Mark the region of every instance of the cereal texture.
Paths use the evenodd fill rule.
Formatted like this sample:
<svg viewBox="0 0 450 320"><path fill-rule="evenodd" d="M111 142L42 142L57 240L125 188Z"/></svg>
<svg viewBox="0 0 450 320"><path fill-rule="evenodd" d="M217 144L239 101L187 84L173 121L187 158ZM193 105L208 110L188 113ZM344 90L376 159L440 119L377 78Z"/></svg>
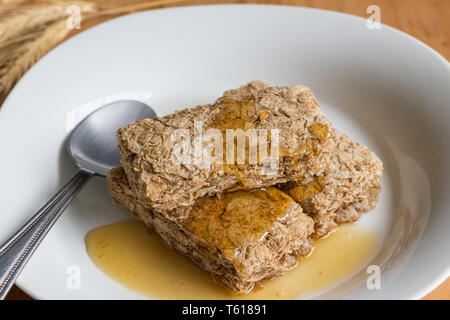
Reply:
<svg viewBox="0 0 450 320"><path fill-rule="evenodd" d="M284 87L269 87L261 82L255 81L243 87L228 91L212 105L205 105L179 111L174 114L159 118L138 121L118 130L117 136L121 158L120 164L125 170L130 184L140 202L147 208L166 214L172 209L182 206L191 206L197 198L230 191L255 189L289 181L310 174L318 155L330 147L329 134L331 127L309 88L299 85ZM262 158L255 164L251 164L248 157L244 164L233 163L229 165L224 156L225 152L212 158L211 165L204 168L193 162L193 148L181 159L175 156L179 150L180 140L176 138L182 128L194 142L194 132L201 130L194 126L196 121L202 123L202 134L209 129L215 129L223 133L228 129L254 129L279 130L278 168L269 174L264 174L270 166L269 158ZM246 152L247 156L252 143L250 140ZM266 147L271 146L271 139Z"/></svg>
<svg viewBox="0 0 450 320"><path fill-rule="evenodd" d="M242 191L230 192L223 196L206 197L196 200L194 205L188 208L173 210L185 210L183 219L172 221L143 207L139 202L129 184L124 170L120 167L112 170L108 175L109 191L114 202L130 210L136 218L142 221L159 234L166 245L188 256L215 277L217 281L236 291L243 293L250 291L257 282L279 276L294 266L299 256L305 255L310 251L311 243L310 237L314 230L314 222L310 217L303 213L301 207L285 193L273 187L253 192Z"/></svg>
<svg viewBox="0 0 450 320"><path fill-rule="evenodd" d="M381 161L371 150L332 128L309 88L301 85L282 87L271 87L259 81L253 81L245 86L227 91L214 103L180 111L168 116L138 121L118 130L117 134L120 156L120 167L111 170L108 176L109 192L114 202L130 210L133 215L158 233L166 245L188 256L221 283L238 292L245 293L252 289L255 283L281 275L295 265L299 258L311 251L311 236L323 237L340 223L358 220L361 214L374 208L378 199L383 166ZM249 163L255 142L261 148L260 140L247 137L248 144L244 147L245 163L238 163L239 153L230 153L233 163L228 163L226 151L209 153L211 162L206 165L193 161L180 161L197 154L188 142L179 148L180 137L193 142L201 132L203 137L214 131L214 146L225 146L226 139L217 139L217 134L226 137L227 129L279 131L278 168L268 172L272 159L257 155L258 164ZM264 147L270 147L276 143L271 134ZM236 149L240 140L233 137L230 144ZM207 142L200 140L200 147L208 146ZM184 130L185 137L178 135L179 129Z"/></svg>
<svg viewBox="0 0 450 320"><path fill-rule="evenodd" d="M381 189L380 185L383 167L381 160L371 151L363 145L353 141L343 133L332 130L332 147L330 151L325 151L318 157L314 175L279 186L300 203L305 212L312 216L315 222L315 235L319 237L323 236L334 229L339 223L350 222L358 220L361 214L374 209Z"/></svg>

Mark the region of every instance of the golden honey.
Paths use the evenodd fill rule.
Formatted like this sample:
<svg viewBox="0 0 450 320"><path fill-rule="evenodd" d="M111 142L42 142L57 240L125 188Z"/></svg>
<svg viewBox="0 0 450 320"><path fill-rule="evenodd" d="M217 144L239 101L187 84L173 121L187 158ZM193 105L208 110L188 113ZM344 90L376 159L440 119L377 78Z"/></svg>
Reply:
<svg viewBox="0 0 450 320"><path fill-rule="evenodd" d="M161 242L158 235L149 231L143 223L133 220L128 220L99 228L90 232L86 238L86 246L88 254L99 269L124 286L149 298L166 299L284 299L307 298L331 288L341 283L366 267L378 249L381 239L377 232L351 224L342 225L337 230L326 237L314 241L314 249L310 255L301 259L297 267L274 280L267 280L249 294L239 295L214 283L210 276L188 258L173 250L166 248Z"/></svg>
<svg viewBox="0 0 450 320"><path fill-rule="evenodd" d="M317 123L314 124L308 127L308 131L317 138L320 139L325 139L328 137L329 133L327 126L323 124Z"/></svg>
<svg viewBox="0 0 450 320"><path fill-rule="evenodd" d="M290 188L288 192L291 197L297 202L301 202L305 200L312 199L314 196L322 191L325 185L325 180L323 177L319 177L306 184L301 184L299 183Z"/></svg>
<svg viewBox="0 0 450 320"><path fill-rule="evenodd" d="M251 192L245 191L239 191L227 193L220 197L206 197L198 200L192 210L190 217L184 224L185 228L194 235L210 244L213 247L217 247L221 249L227 259L233 260L235 255L235 250L245 244L258 242L271 228L276 219L282 219L287 213L289 209L295 202L286 194L273 186L266 189Z"/></svg>

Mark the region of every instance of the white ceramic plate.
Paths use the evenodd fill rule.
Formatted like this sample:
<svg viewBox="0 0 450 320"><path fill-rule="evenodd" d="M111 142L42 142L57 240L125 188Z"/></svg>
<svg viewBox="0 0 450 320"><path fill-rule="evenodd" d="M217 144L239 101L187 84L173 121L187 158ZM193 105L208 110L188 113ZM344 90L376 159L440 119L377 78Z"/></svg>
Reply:
<svg viewBox="0 0 450 320"><path fill-rule="evenodd" d="M94 109L110 101L123 98L135 98L150 104L160 116L170 113L178 108L211 102L226 89L236 87L256 78L277 85L301 83L311 87L334 126L377 152L385 163L382 196L376 210L364 216L361 222L375 228L384 235L383 247L373 262L382 267L382 290L369 290L365 288L363 273L320 297L369 298L421 298L448 276L450 257L450 146L450 70L448 62L429 47L405 34L383 25L381 30L369 30L364 19L342 14L294 7L242 5L190 7L144 12L115 19L78 35L56 48L35 65L17 85L0 110L0 194L1 200L0 241L4 241L42 205L76 171L65 152L65 138L77 122ZM127 218L129 213L112 205L108 197L104 178L94 178L60 219L31 260L16 283L33 297L42 299L141 298L110 279L95 267L85 252L84 237L93 228ZM71 265L81 266L81 290L68 290L66 269Z"/></svg>

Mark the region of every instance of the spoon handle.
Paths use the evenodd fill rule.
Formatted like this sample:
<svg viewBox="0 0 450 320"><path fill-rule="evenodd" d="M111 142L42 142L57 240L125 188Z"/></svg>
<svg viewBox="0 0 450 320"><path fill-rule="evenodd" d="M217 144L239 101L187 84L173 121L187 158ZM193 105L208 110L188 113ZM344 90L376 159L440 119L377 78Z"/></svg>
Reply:
<svg viewBox="0 0 450 320"><path fill-rule="evenodd" d="M75 197L86 183L94 174L81 168L72 179L23 226L8 240L4 244L0 246L0 299L4 299L14 282L29 259L35 250L39 245L47 233L68 205Z"/></svg>

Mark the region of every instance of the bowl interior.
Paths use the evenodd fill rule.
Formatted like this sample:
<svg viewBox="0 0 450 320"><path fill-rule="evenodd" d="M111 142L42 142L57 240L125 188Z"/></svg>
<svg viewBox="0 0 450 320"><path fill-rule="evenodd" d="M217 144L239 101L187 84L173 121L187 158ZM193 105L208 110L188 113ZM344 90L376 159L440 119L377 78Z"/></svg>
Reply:
<svg viewBox="0 0 450 320"><path fill-rule="evenodd" d="M64 143L68 133L88 113L106 103L120 99L138 99L152 106L160 116L178 109L214 101L226 89L236 87L256 78L275 85L301 83L310 86L333 125L373 150L382 158L385 167L381 199L376 209L363 217L360 223L377 229L383 236L383 243L372 263L382 268L382 290L369 290L365 285L365 270L340 286L320 295L320 297L371 298L417 298L425 294L448 274L450 235L447 231L450 221L448 213L450 184L449 160L450 112L449 67L447 62L428 47L406 35L385 26L380 30L367 30L364 19L318 10L272 6L206 6L144 12L115 19L76 36L55 49L32 68L18 84L0 111L0 147L12 156L2 157L0 192L3 196L5 212L0 218L2 241L22 223L73 174L75 169L65 153ZM87 257L84 246L84 237L91 229L129 217L125 211L112 205L106 191L106 181L96 177L68 209L31 260L17 283L37 298L141 298L102 275ZM81 290L68 290L66 286L66 268L71 265L80 265L83 277Z"/></svg>

